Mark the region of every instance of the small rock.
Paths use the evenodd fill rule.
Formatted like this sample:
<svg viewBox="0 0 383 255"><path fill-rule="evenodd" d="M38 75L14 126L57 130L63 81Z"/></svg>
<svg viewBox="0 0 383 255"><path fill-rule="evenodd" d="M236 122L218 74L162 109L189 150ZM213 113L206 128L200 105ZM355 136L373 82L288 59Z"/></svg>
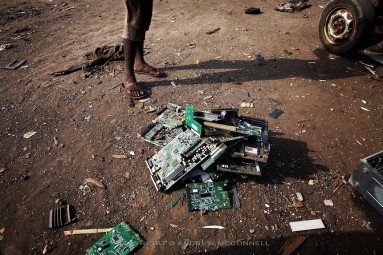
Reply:
<svg viewBox="0 0 383 255"><path fill-rule="evenodd" d="M124 175L125 178L129 179L130 177L130 172L126 172Z"/></svg>
<svg viewBox="0 0 383 255"><path fill-rule="evenodd" d="M150 227L150 231L151 229L153 232L154 228L155 227Z"/></svg>
<svg viewBox="0 0 383 255"><path fill-rule="evenodd" d="M255 229L250 229L249 231L252 235L255 231Z"/></svg>
<svg viewBox="0 0 383 255"><path fill-rule="evenodd" d="M55 200L56 205L57 204L61 204L62 200L63 199L59 198Z"/></svg>
<svg viewBox="0 0 383 255"><path fill-rule="evenodd" d="M334 205L332 200L324 200L324 204L327 206L333 206Z"/></svg>
<svg viewBox="0 0 383 255"><path fill-rule="evenodd" d="M88 221L85 223L85 227L89 227L92 226L93 222L92 221Z"/></svg>
<svg viewBox="0 0 383 255"><path fill-rule="evenodd" d="M89 122L91 118L91 116L88 116L84 117L85 120Z"/></svg>
<svg viewBox="0 0 383 255"><path fill-rule="evenodd" d="M134 151L130 151L129 154L133 156L135 155L135 152Z"/></svg>
<svg viewBox="0 0 383 255"><path fill-rule="evenodd" d="M5 167L1 167L0 169L0 173L2 173L6 171L6 168Z"/></svg>

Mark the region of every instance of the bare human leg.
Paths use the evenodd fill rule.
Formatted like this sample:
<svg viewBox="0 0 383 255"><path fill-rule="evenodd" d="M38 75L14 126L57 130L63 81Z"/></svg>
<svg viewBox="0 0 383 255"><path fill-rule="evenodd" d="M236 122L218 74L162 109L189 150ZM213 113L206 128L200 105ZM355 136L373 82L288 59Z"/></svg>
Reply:
<svg viewBox="0 0 383 255"><path fill-rule="evenodd" d="M155 68L146 63L144 59L144 41L140 41L138 42L137 43L137 48L135 57L134 70L135 72L141 74L145 74L154 77L163 77L164 75L164 73L159 71Z"/></svg>
<svg viewBox="0 0 383 255"><path fill-rule="evenodd" d="M138 99L143 98L147 96L146 92L138 85L135 77L134 70L134 66L135 60L138 50L138 46L141 42L132 41L124 38L123 40L124 50L124 54L125 62L124 60L125 68L125 80L124 85L125 91L130 97L134 99Z"/></svg>

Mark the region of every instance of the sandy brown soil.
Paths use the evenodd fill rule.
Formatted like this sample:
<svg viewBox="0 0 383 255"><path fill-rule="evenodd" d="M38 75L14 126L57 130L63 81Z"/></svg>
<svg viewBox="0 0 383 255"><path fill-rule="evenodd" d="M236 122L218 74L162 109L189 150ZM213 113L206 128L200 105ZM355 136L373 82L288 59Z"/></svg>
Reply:
<svg viewBox="0 0 383 255"><path fill-rule="evenodd" d="M383 113L383 84L349 68L366 71L358 62L361 56L346 58L330 55L323 49L317 37L317 25L322 3L309 0L314 6L299 13L290 14L273 11L278 1L216 1L156 0L152 25L145 44L150 51L145 59L167 73L168 77L160 80L143 76L137 77L151 93L151 101L145 104L157 107L172 102L180 105L191 104L198 110L230 106L221 98L236 87L249 91L255 107L241 109L241 114L266 119L270 124L272 147L269 166L262 177L239 181L238 189L242 207L201 214L188 212L185 202L172 208L170 204L181 185L167 194L157 192L151 181L144 160L159 149L137 138L138 129L156 117L130 105L130 100L120 89L110 89L124 79L123 62L113 62L89 76L80 71L65 76L53 77L49 74L63 66L81 63L83 54L100 46L120 43L124 15L122 1L61 0L26 1L16 0L0 2L0 44L11 43L16 47L1 52L0 66L4 66L13 59L27 59L26 67L13 71L0 69L0 149L0 168L6 168L0 175L0 228L5 228L0 245L1 255L42 254L44 246L48 243L49 254L83 254L102 234L64 237L63 230L112 227L122 221L130 223L148 242L136 254L276 254L287 238L296 234L291 232L288 222L321 218L327 227L323 230L303 232L307 239L297 251L301 254L382 254L383 218L349 185L344 185L334 194L334 183L343 177L348 178L361 159L382 149ZM78 222L56 230L48 229L48 214L50 209L58 207L57 198L73 205L77 212ZM108 186L106 190L95 189L84 195L79 187L88 176L102 181ZM289 206L289 200L298 191L305 197L304 207L296 209ZM260 7L264 13L254 16L244 14L243 9L250 6ZM258 66L251 58L255 53L265 56L266 66ZM275 121L267 115L276 107L286 112ZM202 230L203 225L223 225L225 230ZM114 154L129 154L130 150L136 153L127 159L113 159ZM38 132L28 140L22 137L28 131ZM323 199L332 199L334 207L325 207ZM210 35L205 32L220 27L219 31ZM309 178L319 182L312 186L308 185ZM283 167L276 167L279 160ZM265 204L271 205L265 212Z"/></svg>

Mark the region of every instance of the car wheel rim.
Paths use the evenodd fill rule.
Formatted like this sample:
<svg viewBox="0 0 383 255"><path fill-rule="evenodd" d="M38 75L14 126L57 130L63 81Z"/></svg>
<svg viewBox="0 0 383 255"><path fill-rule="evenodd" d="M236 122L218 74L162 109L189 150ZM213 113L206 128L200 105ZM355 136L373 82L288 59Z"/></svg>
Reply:
<svg viewBox="0 0 383 255"><path fill-rule="evenodd" d="M338 8L331 11L328 15L326 19L326 25L324 29L326 38L331 44L342 44L348 41L352 37L355 30L355 20L353 12L348 9L344 8Z"/></svg>

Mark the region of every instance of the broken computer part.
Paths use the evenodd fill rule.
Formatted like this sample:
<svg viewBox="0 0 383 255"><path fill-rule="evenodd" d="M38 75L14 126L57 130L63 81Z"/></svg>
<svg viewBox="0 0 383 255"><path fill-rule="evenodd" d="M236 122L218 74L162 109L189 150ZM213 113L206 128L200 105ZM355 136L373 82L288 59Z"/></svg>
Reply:
<svg viewBox="0 0 383 255"><path fill-rule="evenodd" d="M220 172L229 172L238 174L243 175L251 175L260 176L262 175L261 170L261 169L258 162L254 160L248 159L239 158L221 157L216 163L216 170Z"/></svg>
<svg viewBox="0 0 383 255"><path fill-rule="evenodd" d="M152 123L146 127L142 128L139 133L140 137L144 140L158 146L163 147L165 146L171 141L179 134L183 131L182 127L171 128L167 127L160 123Z"/></svg>
<svg viewBox="0 0 383 255"><path fill-rule="evenodd" d="M383 151L379 151L381 152L376 153L361 160L355 171L354 171L349 180L349 183L356 188L375 209L383 216Z"/></svg>
<svg viewBox="0 0 383 255"><path fill-rule="evenodd" d="M49 228L58 228L66 225L75 221L76 219L75 211L74 207L70 205L66 205L66 206L61 207L50 210L49 215Z"/></svg>
<svg viewBox="0 0 383 255"><path fill-rule="evenodd" d="M122 222L115 227L90 247L86 251L86 255L91 255L116 254L125 255L129 254L135 250L139 246L143 243L143 240L138 233L131 228L127 223Z"/></svg>
<svg viewBox="0 0 383 255"><path fill-rule="evenodd" d="M182 117L184 116L184 111L182 111L180 106L169 103L165 110L154 120L154 123L150 124L139 131L139 136L146 141L159 146L163 147L175 138L179 134L184 130L183 125Z"/></svg>
<svg viewBox="0 0 383 255"><path fill-rule="evenodd" d="M189 129L187 129L176 137L156 154L153 156L145 160L150 172L152 180L157 190L162 191L166 191L178 181L197 166L201 164L211 153L217 146L217 144L206 144L199 136Z"/></svg>
<svg viewBox="0 0 383 255"><path fill-rule="evenodd" d="M204 210L211 211L215 211L221 209L227 208L231 208L231 205L229 197L228 191L224 190L224 182L223 181L219 182L197 183L186 184L186 191L188 199L188 207L189 211Z"/></svg>
<svg viewBox="0 0 383 255"><path fill-rule="evenodd" d="M226 156L234 158L242 158L251 160L255 160L260 162L267 163L270 149L270 144L268 143L264 143L261 138L260 138L256 136L250 136L243 140L243 142L239 143L238 143L231 148L225 155Z"/></svg>

